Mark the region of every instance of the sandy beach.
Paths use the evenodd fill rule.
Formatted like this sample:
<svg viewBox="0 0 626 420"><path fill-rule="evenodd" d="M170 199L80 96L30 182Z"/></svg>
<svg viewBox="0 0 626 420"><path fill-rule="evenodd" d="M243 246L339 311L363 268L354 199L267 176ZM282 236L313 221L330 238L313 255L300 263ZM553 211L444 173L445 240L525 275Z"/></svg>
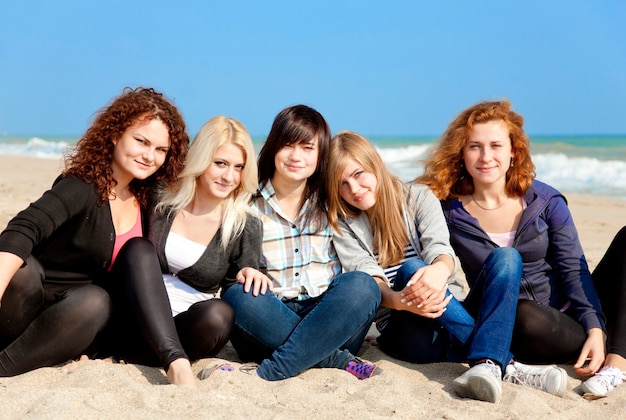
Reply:
<svg viewBox="0 0 626 420"><path fill-rule="evenodd" d="M506 419L529 418L574 419L593 418L611 419L626 418L626 385L619 387L607 398L589 402L581 397L580 381L570 366L563 366L569 374L568 390L562 399L539 391L508 383L504 383L502 398L499 404L460 399L452 392L451 381L467 369L463 364L446 363L418 365L401 362L387 356L375 347L365 344L361 356L378 364L383 373L361 382L348 373L334 369L312 369L294 378L278 382L267 382L237 371L240 361L230 344L216 358L200 360L193 365L195 373L215 363L231 363L236 369L232 372L218 371L209 378L199 382L199 390L169 385L162 369L134 365L112 364L97 360L79 362L77 368L68 374L60 367L39 369L13 378L0 378L0 399L3 403L0 419L31 418L80 418L84 419L135 418L269 418L283 419L298 417L321 418L385 418ZM6 156L0 156L0 228L4 227L11 217L41 195L51 184L62 168L62 161ZM596 265L616 232L626 223L626 201L585 195L566 195L580 234L581 240L591 267Z"/></svg>

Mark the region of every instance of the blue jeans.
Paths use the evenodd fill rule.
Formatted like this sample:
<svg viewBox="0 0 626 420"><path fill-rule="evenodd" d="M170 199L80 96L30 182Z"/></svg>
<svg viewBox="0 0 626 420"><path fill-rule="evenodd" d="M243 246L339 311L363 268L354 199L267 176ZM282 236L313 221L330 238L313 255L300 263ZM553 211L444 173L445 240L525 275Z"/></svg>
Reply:
<svg viewBox="0 0 626 420"><path fill-rule="evenodd" d="M472 361L488 358L505 367L511 359L510 346L515 318L522 271L522 262L520 254L513 248L504 247L495 249L484 262L483 269L463 304L453 297L447 306L447 310L437 320L431 320L406 311L393 311L387 325L379 338L381 349L392 356L418 363L428 363L438 361L458 361L459 357ZM426 265L422 260L414 259L404 263L398 272L394 284L394 290L398 291L403 289L417 269Z"/></svg>
<svg viewBox="0 0 626 420"><path fill-rule="evenodd" d="M222 295L222 299L230 304L235 310L235 329L241 340L232 343L240 354L252 348L266 348L272 350L271 356L262 361L256 372L262 378L268 380L279 380L292 377L312 367L344 369L350 360L354 360L354 354L358 351L373 320L381 300L380 290L372 277L362 272L343 273L332 280L327 290L320 296L302 301L293 300L281 301L270 293L257 296L244 292L241 284L234 284Z"/></svg>

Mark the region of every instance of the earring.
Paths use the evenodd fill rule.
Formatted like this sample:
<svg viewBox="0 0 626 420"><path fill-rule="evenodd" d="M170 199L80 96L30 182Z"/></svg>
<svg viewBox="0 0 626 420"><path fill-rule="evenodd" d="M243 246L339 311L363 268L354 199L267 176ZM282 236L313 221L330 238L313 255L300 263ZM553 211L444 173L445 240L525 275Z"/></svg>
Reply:
<svg viewBox="0 0 626 420"><path fill-rule="evenodd" d="M514 166L514 162L513 158L511 158L510 167L513 168Z"/></svg>

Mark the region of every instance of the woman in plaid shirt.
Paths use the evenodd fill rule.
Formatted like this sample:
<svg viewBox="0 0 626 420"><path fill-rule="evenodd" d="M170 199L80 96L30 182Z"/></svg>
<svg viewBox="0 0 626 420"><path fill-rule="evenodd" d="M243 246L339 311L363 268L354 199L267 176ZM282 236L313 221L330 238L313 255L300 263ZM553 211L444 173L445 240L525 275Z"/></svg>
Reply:
<svg viewBox="0 0 626 420"><path fill-rule="evenodd" d="M327 222L324 180L330 140L330 128L320 113L306 105L296 105L285 109L278 114L259 156L259 189L251 204L263 221L263 246L261 264L264 272L273 280L274 294L259 294L245 293L241 284L235 284L223 293L223 299L232 305L236 313L235 330L231 339L241 358L261 363L252 367L253 374L267 380L279 380L292 377L312 367L344 369L361 379L373 376L376 366L355 357L374 318L381 298L379 289L373 277L362 272L344 273L333 244L333 231Z"/></svg>

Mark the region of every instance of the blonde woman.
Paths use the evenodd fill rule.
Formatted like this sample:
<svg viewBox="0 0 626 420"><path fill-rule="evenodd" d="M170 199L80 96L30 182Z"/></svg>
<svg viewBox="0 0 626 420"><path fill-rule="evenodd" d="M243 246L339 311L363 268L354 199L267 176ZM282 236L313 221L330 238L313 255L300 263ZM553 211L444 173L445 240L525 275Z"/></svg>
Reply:
<svg viewBox="0 0 626 420"><path fill-rule="evenodd" d="M186 164L174 188L164 188L151 220L149 236L156 248L156 254L148 240L135 245L135 257L126 282L127 307L138 321L144 340L137 340L136 328L121 328L123 343L119 356L132 361L153 364L155 355L164 366L177 359L194 360L214 355L228 342L234 319L233 309L227 303L217 298L218 291L240 281L248 291L254 282L253 293L264 292L272 286L266 276L251 268L257 268L261 251L262 229L260 220L253 215L248 203L257 186L257 170L252 142L246 129L239 121L223 116L216 116L204 124L192 142ZM191 370L189 366L181 370L176 382L194 385Z"/></svg>

